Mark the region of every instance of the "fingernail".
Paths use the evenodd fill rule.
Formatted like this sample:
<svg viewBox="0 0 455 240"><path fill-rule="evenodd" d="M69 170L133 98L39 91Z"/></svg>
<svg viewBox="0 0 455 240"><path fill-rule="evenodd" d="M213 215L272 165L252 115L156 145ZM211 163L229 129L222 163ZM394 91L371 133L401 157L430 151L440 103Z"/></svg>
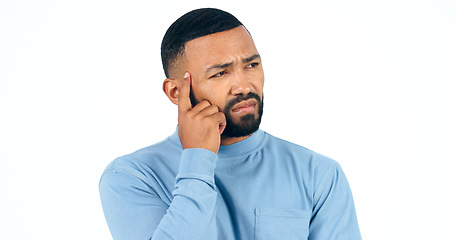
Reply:
<svg viewBox="0 0 455 240"><path fill-rule="evenodd" d="M188 80L190 74L187 72L184 74L184 80Z"/></svg>

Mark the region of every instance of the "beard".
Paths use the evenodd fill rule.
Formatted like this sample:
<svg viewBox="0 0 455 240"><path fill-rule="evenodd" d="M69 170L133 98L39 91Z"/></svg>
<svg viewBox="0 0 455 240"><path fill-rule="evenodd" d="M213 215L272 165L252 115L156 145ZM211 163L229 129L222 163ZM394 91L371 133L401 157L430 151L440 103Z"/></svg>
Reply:
<svg viewBox="0 0 455 240"><path fill-rule="evenodd" d="M223 112L224 112L226 119L226 126L221 136L226 137L242 137L250 135L259 129L262 117L263 111L263 98L261 99L258 94L250 92L246 95L239 95L234 99L228 102ZM258 116L254 113L248 114L241 117L239 122L235 122L232 117L231 111L235 104L252 98L256 99L258 106Z"/></svg>
<svg viewBox="0 0 455 240"><path fill-rule="evenodd" d="M230 138L237 137L242 137L250 135L259 129L263 113L263 101L264 95L261 100L259 95L251 92L246 95L239 95L234 99L228 102L223 111L225 115L226 119L226 126L221 136ZM239 122L235 122L231 114L231 111L235 104L247 100L253 98L257 101L258 106L258 110L257 117L255 113L245 115L241 117ZM190 99L193 106L195 106L198 102L193 95L192 91L190 91Z"/></svg>

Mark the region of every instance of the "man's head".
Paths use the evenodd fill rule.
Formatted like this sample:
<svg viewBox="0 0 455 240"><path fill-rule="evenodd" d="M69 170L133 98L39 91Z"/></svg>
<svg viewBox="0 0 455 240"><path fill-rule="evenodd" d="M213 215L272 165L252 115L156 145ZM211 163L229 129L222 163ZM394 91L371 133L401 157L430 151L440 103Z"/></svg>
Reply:
<svg viewBox="0 0 455 240"><path fill-rule="evenodd" d="M260 56L249 33L239 20L229 13L216 9L198 9L184 15L173 23L164 36L161 48L163 67L167 78L163 85L163 90L173 103L178 104L179 89L182 83L183 76L187 71L192 77L191 93L193 106L203 100L207 100L225 113L227 124L222 136L227 137L240 137L249 135L258 129L262 117L263 95L262 91L264 78Z"/></svg>
<svg viewBox="0 0 455 240"><path fill-rule="evenodd" d="M172 78L175 73L178 63L175 61L185 53L185 44L190 41L195 39L215 33L226 31L243 25L239 20L229 13L218 9L206 8L201 9L197 9L189 12L177 19L167 30L161 44L161 55L164 71L167 78Z"/></svg>

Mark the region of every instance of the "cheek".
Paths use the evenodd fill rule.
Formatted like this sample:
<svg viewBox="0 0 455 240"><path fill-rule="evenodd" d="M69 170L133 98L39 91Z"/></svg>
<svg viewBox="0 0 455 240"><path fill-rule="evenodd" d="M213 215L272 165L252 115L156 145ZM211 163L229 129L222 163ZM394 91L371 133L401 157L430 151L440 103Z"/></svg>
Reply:
<svg viewBox="0 0 455 240"><path fill-rule="evenodd" d="M262 94L264 83L264 74L262 69L258 69L255 71L251 72L250 79L250 83L254 90L251 91L258 93L259 95L263 95Z"/></svg>
<svg viewBox="0 0 455 240"><path fill-rule="evenodd" d="M193 85L193 90L195 98L199 101L208 100L212 105L216 105L217 106L222 110L223 110L226 103L226 102L227 97L226 92L228 92L222 89L227 89L219 86L214 86L210 84L200 84L196 85Z"/></svg>

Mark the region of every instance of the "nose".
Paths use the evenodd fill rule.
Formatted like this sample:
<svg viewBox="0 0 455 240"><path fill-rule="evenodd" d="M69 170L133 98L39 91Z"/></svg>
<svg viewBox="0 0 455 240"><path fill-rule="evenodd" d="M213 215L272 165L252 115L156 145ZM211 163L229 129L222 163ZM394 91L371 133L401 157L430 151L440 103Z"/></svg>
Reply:
<svg viewBox="0 0 455 240"><path fill-rule="evenodd" d="M234 95L245 95L252 91L252 87L250 81L247 75L242 71L235 73L232 80L233 82L231 90L231 94Z"/></svg>

